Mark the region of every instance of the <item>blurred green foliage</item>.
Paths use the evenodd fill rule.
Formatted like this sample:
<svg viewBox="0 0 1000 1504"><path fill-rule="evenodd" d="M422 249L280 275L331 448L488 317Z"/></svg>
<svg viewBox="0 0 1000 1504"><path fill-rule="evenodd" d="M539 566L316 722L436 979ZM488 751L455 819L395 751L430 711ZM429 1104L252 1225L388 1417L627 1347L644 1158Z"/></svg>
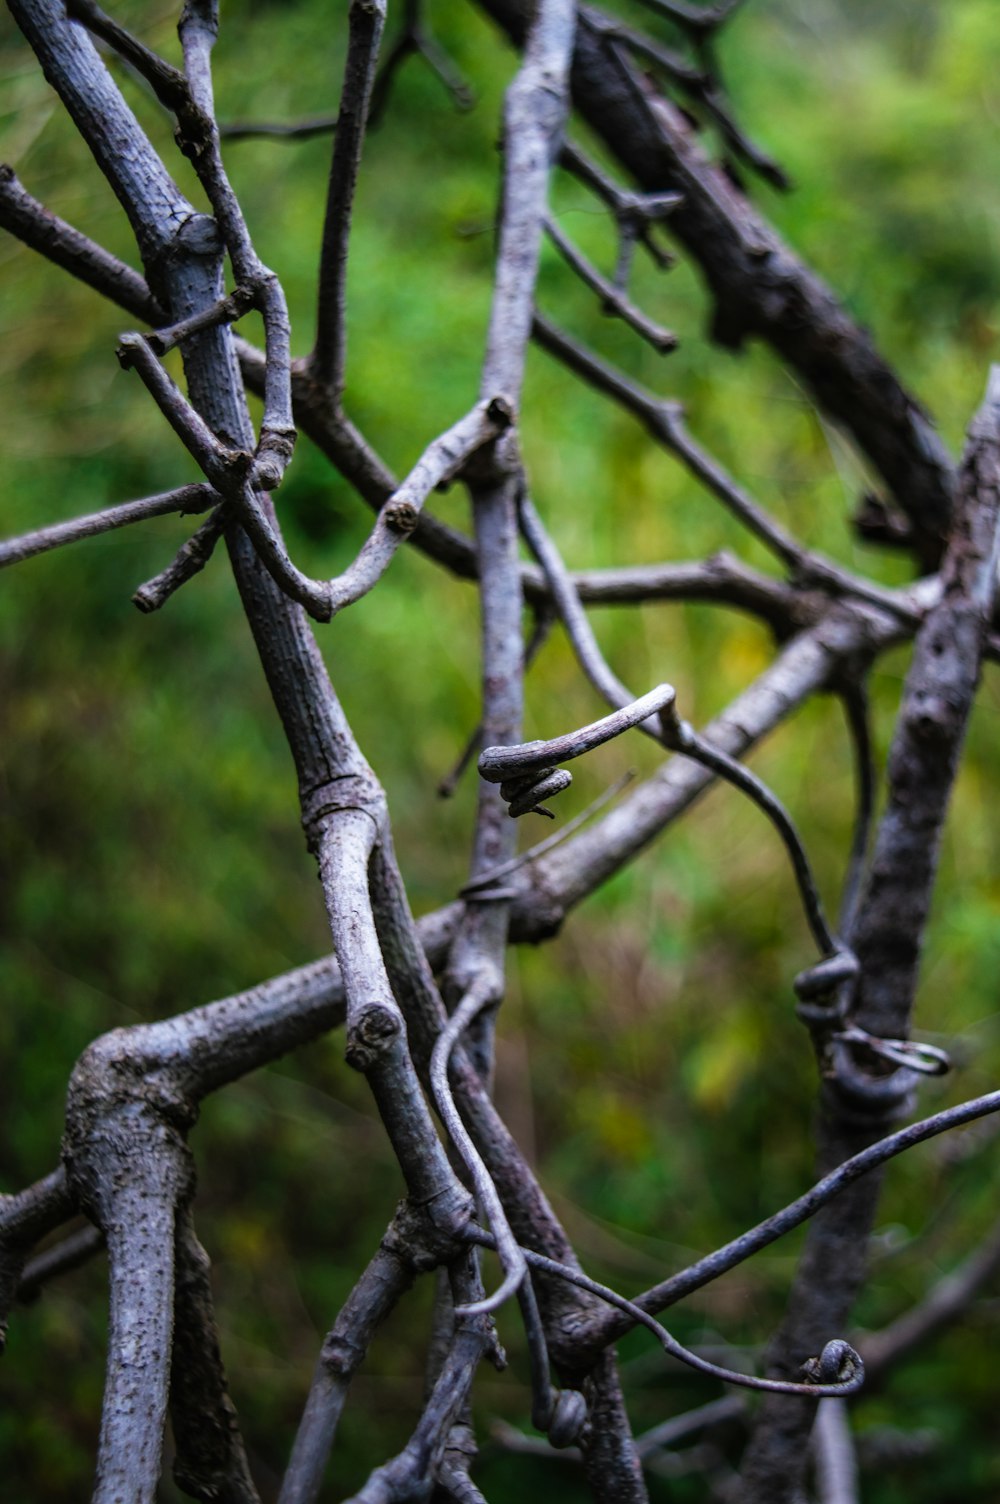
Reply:
<svg viewBox="0 0 1000 1504"><path fill-rule="evenodd" d="M222 556L155 617L140 617L128 601L134 587L165 564L188 529L172 518L30 561L0 578L0 818L4 1097L0 1187L14 1190L55 1164L67 1074L95 1034L229 994L329 949L319 889L300 837L290 763ZM590 1269L633 1290L756 1220L808 1183L815 1070L788 988L811 951L782 852L754 809L722 789L588 904L553 945L513 955L499 1042L498 1097ZM753 191L787 238L833 284L958 447L996 341L1000 39L992 0L754 0L728 29L720 50L740 116L792 173L796 192ZM321 1336L390 1216L401 1182L363 1087L331 1038L211 1099L196 1132L200 1232L211 1253L230 1378L265 1498L283 1466ZM351 255L348 409L399 472L475 395L490 293L500 100L515 60L472 5L436 4L432 24L477 91L477 109L461 116L417 59L401 70L388 113L366 148ZM4 237L0 297L4 535L181 483L193 467L113 351L125 316ZM381 588L319 635L339 694L386 791L415 910L445 902L462 882L473 798L470 779L449 804L433 794L478 716L476 595L405 550ZM905 578L905 563L857 543L848 526L865 468L765 350L726 355L705 341L706 299L685 263L665 278L639 261L636 299L682 336L667 364L602 315L549 250L541 276L542 305L648 384L685 402L693 431L804 540L887 582ZM700 557L725 545L763 568L767 557L632 423L535 351L527 375L524 440L535 496L574 566ZM926 1109L997 1084L1000 832L991 802L999 692L988 670L959 782L927 953L918 1023L935 1039L955 1042L962 1070L923 1095ZM0 1376L0 1456L16 1502L80 1499L93 1461L103 1364L103 1270L95 1263L16 1315ZM889 1426L935 1433L929 1456L870 1479L871 1504L998 1497L1000 1473L994 1445L996 1304L989 1302L856 1410L861 1434ZM999 1179L983 1132L918 1151L889 1174L875 1272L858 1319L873 1327L891 1319L966 1251L990 1222ZM220 118L293 119L336 108L345 26L314 1L231 0L216 55ZM761 627L732 614L694 606L601 611L595 621L612 663L637 692L668 677L693 720L706 719L766 665L771 647ZM0 29L3 153L36 197L130 260L124 218L9 22ZM233 142L226 156L260 253L288 289L297 352L307 351L329 143ZM850 835L851 762L835 704L810 705L753 758L798 818L832 902ZM369 1355L338 1442L337 1487L345 1492L406 1436L419 1405L430 1290L418 1289ZM293 554L308 570L331 575L352 557L371 520L342 478L303 440L278 502ZM791 1237L675 1312L679 1336L758 1349L779 1317L801 1239ZM551 734L599 713L557 634L529 678L528 734ZM626 1381L639 1427L713 1396L632 1338L624 1345ZM566 1502L583 1497L570 1465L486 1449L481 1478L495 1504L556 1484ZM477 1391L483 1437L496 1417L526 1425L529 1395L514 1317L500 1319L512 1371L482 1374ZM557 175L553 196L563 225L606 267L614 250L608 214L573 181ZM573 813L632 761L648 772L652 749L618 743L591 758L561 813ZM186 191L201 201L165 121L131 77L116 68L125 92ZM175 7L122 2L114 12L173 58ZM884 753L907 659L895 653L875 674L877 742ZM434 503L447 520L467 526L465 499L455 492ZM699 1483L677 1480L670 1498L701 1498Z"/></svg>

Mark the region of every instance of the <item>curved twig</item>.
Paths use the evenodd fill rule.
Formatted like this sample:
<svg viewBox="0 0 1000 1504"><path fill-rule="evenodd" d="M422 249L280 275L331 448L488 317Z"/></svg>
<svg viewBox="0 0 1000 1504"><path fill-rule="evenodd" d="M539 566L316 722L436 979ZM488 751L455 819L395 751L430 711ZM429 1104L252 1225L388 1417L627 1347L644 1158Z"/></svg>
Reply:
<svg viewBox="0 0 1000 1504"><path fill-rule="evenodd" d="M504 1271L504 1281L492 1295L471 1305L456 1309L456 1316L469 1316L489 1313L496 1309L520 1288L527 1272L523 1256L511 1231L493 1181L460 1116L448 1083L448 1065L451 1054L460 1037L484 1007L496 1001L490 991L483 987L469 992L452 1015L435 1044L430 1063L430 1081L438 1112L471 1177L477 1198L484 1209L494 1230L497 1251Z"/></svg>
<svg viewBox="0 0 1000 1504"><path fill-rule="evenodd" d="M864 1383L864 1366L859 1354L843 1339L831 1340L807 1370L817 1378L800 1382L765 1379L731 1370L707 1360L679 1343L650 1313L626 1297L577 1270L528 1248L521 1248L522 1255L531 1267L560 1278L594 1295L632 1318L632 1324L643 1326L656 1337L667 1354L704 1374L738 1386L768 1392L806 1395L812 1398L839 1397L856 1392ZM494 1247L494 1241L480 1229L470 1225L466 1235L481 1246Z"/></svg>

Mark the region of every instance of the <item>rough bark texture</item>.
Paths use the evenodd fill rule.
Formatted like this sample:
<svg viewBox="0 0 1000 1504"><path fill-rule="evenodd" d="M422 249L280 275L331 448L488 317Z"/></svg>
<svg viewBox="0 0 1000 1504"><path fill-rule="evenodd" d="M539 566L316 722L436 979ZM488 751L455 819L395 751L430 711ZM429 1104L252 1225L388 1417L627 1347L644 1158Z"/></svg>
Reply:
<svg viewBox="0 0 1000 1504"><path fill-rule="evenodd" d="M729 114L704 43L733 7L661 3L692 43L698 69L573 0L479 0L525 52L506 97L493 301L477 389L399 484L344 410L350 234L372 100L381 109L399 60L414 51L457 88L414 3L380 73L380 0L351 0L344 82L330 168L312 354L296 362L280 280L260 262L222 160L210 65L219 19L215 0L187 0L179 25L184 68L165 63L90 0L9 0L14 18L127 214L145 276L49 213L7 168L0 169L0 225L155 330L123 335L119 354L198 465L204 479L0 543L1 566L172 510L211 513L169 567L137 592L137 605L154 611L198 572L222 537L296 776L301 827L321 880L334 955L239 994L95 1040L72 1072L60 1169L0 1204L0 1316L101 1247L108 1249L110 1333L94 1498L102 1504L155 1499L169 1414L178 1485L193 1498L255 1504L258 1497L224 1370L207 1255L196 1237L190 1133L205 1095L343 1024L346 1061L366 1078L406 1194L324 1340L281 1490L281 1504L319 1499L351 1383L377 1333L418 1276L438 1272L425 1401L407 1445L375 1469L354 1497L361 1504L427 1499L477 1504L475 1380L483 1358L504 1365L491 1315L514 1293L527 1339L536 1445L571 1448L600 1504L642 1504L654 1442L634 1442L614 1350L619 1337L641 1324L672 1358L729 1383L763 1389L734 1496L759 1504L803 1499L818 1399L817 1468L829 1504L851 1498L856 1474L844 1400L861 1386L861 1359L842 1339L864 1276L884 1164L909 1146L1000 1109L998 1092L899 1130L919 1070L936 1069L941 1051L907 1042L943 828L993 619L1000 528L1000 384L994 375L956 477L929 420L830 291L792 254L703 150L676 101L657 92L637 59L649 57L710 114L730 148L775 181L780 174ZM721 777L751 798L780 834L820 957L795 983L821 1069L818 1183L783 1210L631 1300L586 1276L546 1191L492 1099L493 1045L509 942L544 940ZM613 212L621 241L615 282L594 270L559 226L549 227L569 269L661 351L673 340L630 301L625 283L636 244L665 260L650 232L663 216L711 290L717 341L764 338L870 460L909 521L908 541L932 575L906 591L891 591L803 548L692 438L676 404L654 396L538 316L534 304L551 169L561 159ZM455 902L415 923L394 852L387 800L332 685L312 627L388 582L394 553L408 536L440 565L477 584L481 605L481 770L467 884ZM624 408L778 559L787 577L771 579L729 556L572 573L534 502L518 437L525 364L531 337L596 391ZM682 719L669 684L636 699L603 657L586 606L694 599L755 612L779 640L774 660L700 735ZM843 696L862 772L842 935L827 922L803 842L778 797L737 762L802 704L826 690ZM684 1348L654 1317L809 1218L811 1228L764 1378L732 1371ZM290 559L270 497L291 462L298 424L379 515L355 561L334 580L312 581ZM615 806L518 856L514 814L535 810L571 779L557 766L636 726L674 753ZM524 746L524 602L536 612L536 644L558 617L580 668L616 712L582 728ZM892 741L885 808L866 861L872 795L863 679L874 657L910 639L914 648ZM966 1308L1000 1259L996 1232L957 1274L867 1348L879 1373ZM212 212L197 211L178 189L123 98L91 37L123 58L171 113ZM433 488L460 479L471 496L471 538L423 513ZM618 183L565 139L571 104L640 192ZM264 320L263 351L233 337L231 323L252 309ZM82 1211L94 1225L31 1257L38 1243ZM481 1249L498 1252L503 1283L484 1289ZM183 356L183 391L159 362L176 345ZM264 397L256 432L243 382ZM670 1435L708 1425L702 1406Z"/></svg>

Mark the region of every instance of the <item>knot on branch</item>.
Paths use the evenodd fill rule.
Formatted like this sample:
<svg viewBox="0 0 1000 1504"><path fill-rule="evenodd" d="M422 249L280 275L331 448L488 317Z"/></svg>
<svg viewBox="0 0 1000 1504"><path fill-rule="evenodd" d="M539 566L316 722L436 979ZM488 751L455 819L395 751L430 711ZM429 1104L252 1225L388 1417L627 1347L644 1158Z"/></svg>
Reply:
<svg viewBox="0 0 1000 1504"><path fill-rule="evenodd" d="M293 428L280 428L271 426L262 428L253 469L253 483L263 491L272 491L277 488L292 457L297 437L297 430Z"/></svg>
<svg viewBox="0 0 1000 1504"><path fill-rule="evenodd" d="M320 1363L331 1377L351 1376L365 1356L366 1348L363 1344L356 1343L335 1328L327 1334L320 1352Z"/></svg>
<svg viewBox="0 0 1000 1504"><path fill-rule="evenodd" d="M402 1018L398 1012L381 1003L373 1003L363 1009L350 1027L345 1050L345 1058L351 1067L361 1072L368 1072L380 1057L390 1048L402 1031Z"/></svg>
<svg viewBox="0 0 1000 1504"><path fill-rule="evenodd" d="M419 509L411 502L403 500L387 504L383 510L382 516L387 526L395 532L405 536L413 532L417 525L420 514Z"/></svg>
<svg viewBox="0 0 1000 1504"><path fill-rule="evenodd" d="M400 1202L380 1246L417 1273L425 1273L450 1263L467 1244L466 1231L476 1212L473 1196L457 1183L427 1203L419 1204L408 1199Z"/></svg>

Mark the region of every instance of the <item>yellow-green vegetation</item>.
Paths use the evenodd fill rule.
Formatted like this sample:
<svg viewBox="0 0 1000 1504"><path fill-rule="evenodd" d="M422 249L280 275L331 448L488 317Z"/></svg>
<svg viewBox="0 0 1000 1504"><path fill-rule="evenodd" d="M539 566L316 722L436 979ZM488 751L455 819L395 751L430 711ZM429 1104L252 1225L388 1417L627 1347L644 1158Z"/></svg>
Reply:
<svg viewBox="0 0 1000 1504"><path fill-rule="evenodd" d="M174 517L75 545L0 575L0 812L3 1113L0 1190L19 1188L55 1164L67 1074L95 1034L234 992L329 950L321 893L298 827L293 772L222 553L157 616L139 616L129 595L169 560L191 523ZM813 955L785 857L770 827L734 791L720 788L570 920L557 942L513 955L498 1047L498 1097L591 1272L634 1290L779 1206L811 1180L815 1064L789 986ZM794 192L753 191L788 241L837 289L958 449L996 345L999 229L1000 33L992 0L750 0L722 40L723 68L742 119L792 174ZM210 1252L231 1384L265 1493L286 1456L321 1337L391 1213L402 1183L366 1091L332 1037L212 1098L195 1133L201 1235ZM515 58L471 4L435 4L431 22L477 93L476 110L461 115L418 59L402 69L386 116L367 144L351 251L347 409L398 474L475 399L490 293L500 100ZM193 464L113 350L127 318L5 236L0 244L0 433L4 536L194 479ZM471 775L449 803L434 794L478 717L476 594L405 548L379 589L319 633L337 692L388 795L401 862L418 913L450 899L463 880L474 793ZM665 277L638 257L635 298L682 341L663 359L608 319L547 248L541 304L650 387L683 400L692 432L802 540L887 583L906 578L906 561L857 542L849 518L867 481L863 465L770 354L755 346L736 357L709 344L699 278L684 261ZM524 443L535 498L571 566L695 559L725 546L768 571L774 562L637 426L537 351L529 362ZM997 1085L1000 831L991 794L1000 694L988 668L957 787L924 968L918 1025L955 1049L961 1069L923 1094L927 1110ZM100 1262L63 1280L15 1318L0 1372L0 1464L14 1499L58 1504L85 1496L98 1422L103 1359ZM938 1434L929 1455L869 1481L870 1504L998 1497L991 1303L857 1410L861 1435L888 1422ZM880 1326L972 1247L990 1220L999 1180L988 1147L969 1135L919 1149L888 1174L877 1268L858 1321ZM225 4L216 64L220 118L292 119L336 109L347 6L235 0ZM637 694L666 678L696 725L723 706L769 659L766 631L743 616L699 605L594 613L607 656ZM9 21L1 24L2 156L46 205L135 264L124 218ZM261 257L280 274L290 299L296 353L308 350L329 141L234 141L225 154ZM832 907L850 838L852 771L839 707L821 701L795 717L752 760L798 819ZM406 1437L418 1408L430 1290L416 1291L361 1371L338 1445L344 1492ZM326 577L353 558L371 514L304 439L277 500L294 558ZM779 1319L801 1238L792 1236L672 1313L682 1339L760 1345ZM603 713L557 631L528 677L528 735L552 735ZM481 1486L495 1504L557 1486L561 1501L584 1497L570 1465L495 1453L485 1460ZM637 1427L672 1413L676 1372L634 1336L623 1346ZM605 269L614 250L607 214L573 179L558 174L553 197L561 222ZM484 1437L494 1416L525 1424L530 1402L514 1321L500 1318L513 1369L476 1386ZM628 766L651 770L655 751L635 736L587 758L559 816L573 814ZM200 193L148 94L119 69L128 98L196 203ZM114 13L173 58L175 7L127 0ZM901 652L880 661L875 680L878 751L884 755L907 659ZM459 489L432 501L441 517L466 528L467 497Z"/></svg>

